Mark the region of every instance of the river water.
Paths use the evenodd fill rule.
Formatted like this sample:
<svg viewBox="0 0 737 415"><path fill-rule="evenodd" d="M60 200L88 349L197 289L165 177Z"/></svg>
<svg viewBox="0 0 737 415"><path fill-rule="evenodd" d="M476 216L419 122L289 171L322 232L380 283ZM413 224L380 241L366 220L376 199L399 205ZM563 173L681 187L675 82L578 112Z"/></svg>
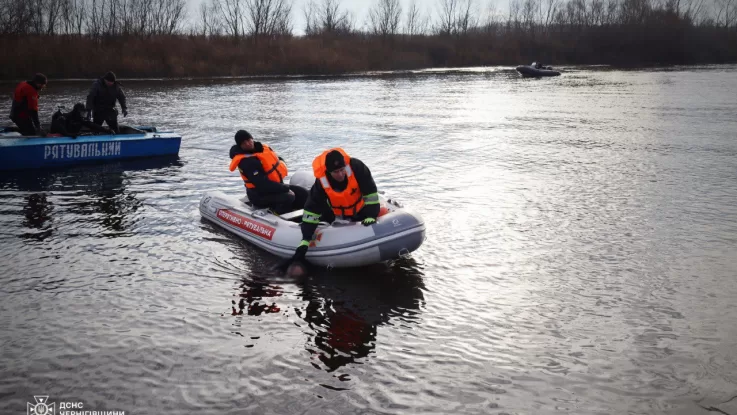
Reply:
<svg viewBox="0 0 737 415"><path fill-rule="evenodd" d="M115 410L133 414L367 414L610 414L707 413L706 407L737 415L737 362L737 66L714 66L622 71L603 68L569 68L557 79L523 79L505 67L322 78L124 81L131 111L126 123L171 129L184 135L179 158L99 165L46 172L31 171L0 175L0 414L22 414L35 395L47 395L52 403L81 402L85 410ZM197 205L205 190L243 193L241 178L226 169L234 132L242 127L277 150L294 170L308 168L323 149L338 145L370 166L379 188L425 218L428 239L410 258L362 269L320 271L301 281L291 281L269 270L278 260L201 220ZM54 106L83 101L90 82L51 81L40 102L46 119Z"/></svg>

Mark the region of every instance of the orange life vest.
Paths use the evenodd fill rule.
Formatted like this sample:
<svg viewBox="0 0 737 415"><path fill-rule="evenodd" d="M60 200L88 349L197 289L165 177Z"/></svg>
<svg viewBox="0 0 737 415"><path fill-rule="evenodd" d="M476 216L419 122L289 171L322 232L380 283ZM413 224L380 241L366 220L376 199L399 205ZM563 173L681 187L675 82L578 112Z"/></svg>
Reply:
<svg viewBox="0 0 737 415"><path fill-rule="evenodd" d="M340 148L334 148L324 152L313 160L312 164L315 177L319 180L326 194L333 213L337 216L349 217L353 216L363 208L364 204L363 196L350 165L350 158L344 150ZM326 155L334 150L336 150L342 154L344 159L346 172L346 177L348 181L346 188L342 191L338 192L331 187L327 177L326 162Z"/></svg>
<svg viewBox="0 0 737 415"><path fill-rule="evenodd" d="M261 163L263 169L266 174L267 179L274 182L281 183L283 179L288 173L287 165L283 161L279 159L277 154L268 146L263 143L263 152L259 153L238 154L232 158L229 168L230 171L234 171L237 167L247 188L252 189L256 187L253 183L249 182L247 177L240 168L239 165L242 160L249 157L256 157Z"/></svg>

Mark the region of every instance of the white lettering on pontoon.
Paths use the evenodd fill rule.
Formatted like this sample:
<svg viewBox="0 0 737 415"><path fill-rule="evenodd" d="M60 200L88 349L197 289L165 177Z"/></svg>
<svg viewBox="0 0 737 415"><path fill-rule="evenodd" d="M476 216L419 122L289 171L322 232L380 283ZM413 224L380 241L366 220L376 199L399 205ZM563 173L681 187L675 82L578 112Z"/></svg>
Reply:
<svg viewBox="0 0 737 415"><path fill-rule="evenodd" d="M121 156L122 142L98 142L96 143L68 144L48 145L44 146L44 160L53 159L51 160L62 159L78 159L96 157Z"/></svg>

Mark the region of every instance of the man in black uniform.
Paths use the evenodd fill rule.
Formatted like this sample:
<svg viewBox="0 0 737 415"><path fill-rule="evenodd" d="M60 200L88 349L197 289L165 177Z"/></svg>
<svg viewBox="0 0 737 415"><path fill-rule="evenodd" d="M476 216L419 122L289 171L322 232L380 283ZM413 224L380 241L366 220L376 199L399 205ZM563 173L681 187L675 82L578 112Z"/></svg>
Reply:
<svg viewBox="0 0 737 415"><path fill-rule="evenodd" d="M103 77L96 80L91 88L87 98L86 107L88 111L92 111L93 122L101 126L105 121L115 133L119 133L119 129L117 117L116 101L120 103L122 111L124 117L127 117L127 100L121 86L113 72L107 72Z"/></svg>

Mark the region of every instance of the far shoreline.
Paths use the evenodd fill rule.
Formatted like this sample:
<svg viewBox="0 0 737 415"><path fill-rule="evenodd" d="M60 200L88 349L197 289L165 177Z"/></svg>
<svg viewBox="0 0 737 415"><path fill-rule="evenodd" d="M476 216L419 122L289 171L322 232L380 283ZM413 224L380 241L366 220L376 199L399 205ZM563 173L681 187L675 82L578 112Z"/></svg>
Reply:
<svg viewBox="0 0 737 415"><path fill-rule="evenodd" d="M266 74L262 75L212 76L131 77L117 77L120 82L203 82L212 81L216 82L241 81L265 81L339 79L344 78L371 78L415 76L442 74L475 74L507 72L516 72L516 66L500 65L490 66L444 67L430 67L418 69L379 71L361 71L344 73L322 74ZM670 64L628 64L624 65L602 64L569 64L553 66L563 72L568 71L577 72L587 70L617 70L626 71L649 70L716 69L720 67L737 66L737 62L729 63ZM91 82L98 77L80 78L49 78L50 82L76 83ZM9 79L0 79L0 84L10 84L21 82L27 78Z"/></svg>

